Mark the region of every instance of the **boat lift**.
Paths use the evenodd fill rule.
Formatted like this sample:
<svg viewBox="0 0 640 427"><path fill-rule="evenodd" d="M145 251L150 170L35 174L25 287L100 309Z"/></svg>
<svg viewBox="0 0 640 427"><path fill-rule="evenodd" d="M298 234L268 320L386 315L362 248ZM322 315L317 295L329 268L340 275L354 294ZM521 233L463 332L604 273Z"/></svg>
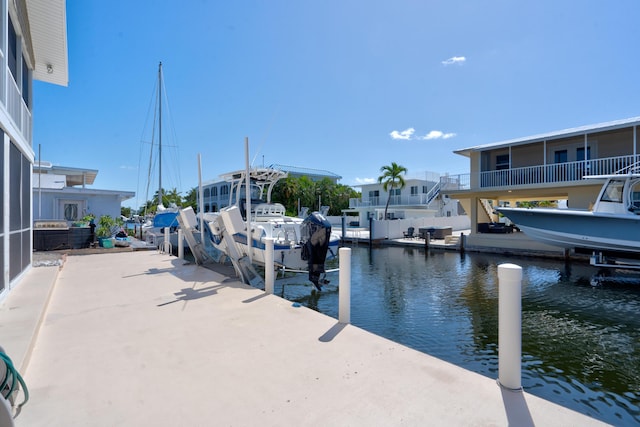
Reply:
<svg viewBox="0 0 640 427"><path fill-rule="evenodd" d="M262 278L256 271L253 265L246 255L242 255L236 246L233 237L233 223L230 219L223 216L223 223L226 225L222 231L225 248L224 253L231 261L237 275L243 283L256 287L264 287L264 282ZM192 208L188 207L180 211L179 220L181 228L197 264L202 265L216 260L210 251L207 250L207 238L201 237L200 230L196 229L197 223L197 218ZM204 224L202 232L210 232L208 229L208 224ZM227 213L223 211L221 215ZM211 248L213 252L216 249Z"/></svg>
<svg viewBox="0 0 640 427"><path fill-rule="evenodd" d="M611 268L633 270L640 270L640 260L636 259L623 258L619 258L608 255L601 251L594 251L590 258L590 265L598 267L607 268Z"/></svg>

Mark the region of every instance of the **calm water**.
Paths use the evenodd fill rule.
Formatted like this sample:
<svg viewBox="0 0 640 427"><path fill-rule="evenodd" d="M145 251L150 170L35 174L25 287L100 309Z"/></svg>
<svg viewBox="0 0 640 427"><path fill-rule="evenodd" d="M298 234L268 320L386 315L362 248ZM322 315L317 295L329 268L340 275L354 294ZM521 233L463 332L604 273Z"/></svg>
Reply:
<svg viewBox="0 0 640 427"><path fill-rule="evenodd" d="M596 279L601 271L589 265L471 253L464 254L393 247L369 249L362 246L352 248L352 276L351 321L356 326L491 378L498 378L498 307L497 266L503 263L513 263L523 267L522 336L522 384L525 391L615 425L637 425L640 421L640 276ZM304 276L286 278L276 282L276 293L333 317L338 318L338 274L333 273L330 284L320 293L313 292Z"/></svg>

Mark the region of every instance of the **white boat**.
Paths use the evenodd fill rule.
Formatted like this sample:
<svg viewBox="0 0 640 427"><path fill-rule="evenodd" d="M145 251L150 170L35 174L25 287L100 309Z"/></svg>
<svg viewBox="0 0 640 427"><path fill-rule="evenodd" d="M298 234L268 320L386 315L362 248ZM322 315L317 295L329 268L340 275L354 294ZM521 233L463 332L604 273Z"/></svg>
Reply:
<svg viewBox="0 0 640 427"><path fill-rule="evenodd" d="M247 172L243 170L221 176L230 183L230 197L229 206L216 213L204 213L203 218L210 231L211 242L215 248L227 254L232 250L237 250L241 256L248 256L252 263L265 266L265 239L270 238L274 240L274 267L297 272L308 272L310 281L320 290L325 280L324 260L337 256L340 236L331 232L331 224L320 212L313 212L304 218L287 216L283 204L271 202L271 193L277 181L288 176L284 171L268 168L254 168L249 171L250 198L246 197ZM247 233L247 215L248 213L251 232Z"/></svg>
<svg viewBox="0 0 640 427"><path fill-rule="evenodd" d="M524 233L537 240L551 245L566 248L579 248L602 252L614 251L630 254L640 254L640 163L636 163L614 174L608 175L586 176L585 179L606 179L592 209L588 210L552 208L497 208L496 210L504 215L521 229Z"/></svg>

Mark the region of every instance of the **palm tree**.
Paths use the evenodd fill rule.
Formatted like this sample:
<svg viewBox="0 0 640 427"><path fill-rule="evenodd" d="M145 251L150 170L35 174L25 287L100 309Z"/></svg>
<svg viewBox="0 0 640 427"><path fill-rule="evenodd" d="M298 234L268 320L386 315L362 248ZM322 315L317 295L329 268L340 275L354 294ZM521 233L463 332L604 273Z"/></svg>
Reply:
<svg viewBox="0 0 640 427"><path fill-rule="evenodd" d="M391 196L391 191L396 188L401 189L405 187L405 182L402 175L407 173L407 168L396 163L392 161L391 165L383 166L381 168L382 175L378 177L378 182L383 184L384 191L388 192L388 197L385 208L384 215L385 220L387 217L387 212Z"/></svg>

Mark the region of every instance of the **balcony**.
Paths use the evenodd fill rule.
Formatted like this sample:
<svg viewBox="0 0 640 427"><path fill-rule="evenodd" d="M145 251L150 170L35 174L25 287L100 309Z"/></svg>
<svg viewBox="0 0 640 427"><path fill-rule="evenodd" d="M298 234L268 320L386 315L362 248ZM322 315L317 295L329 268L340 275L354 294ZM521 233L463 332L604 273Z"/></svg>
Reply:
<svg viewBox="0 0 640 427"><path fill-rule="evenodd" d="M422 193L406 195L391 196L389 202L389 206L419 207L424 208L428 208L440 191L440 185L436 184L426 193ZM376 207L382 207L386 206L387 200L387 196L374 197L370 197L366 199L353 198L349 199L349 208Z"/></svg>
<svg viewBox="0 0 640 427"><path fill-rule="evenodd" d="M441 177L440 185L444 191L461 191L504 187L527 186L554 183L566 183L580 181L587 175L602 175L616 173L640 160L640 155L622 156L563 163L534 166L481 172L473 174L450 175Z"/></svg>

